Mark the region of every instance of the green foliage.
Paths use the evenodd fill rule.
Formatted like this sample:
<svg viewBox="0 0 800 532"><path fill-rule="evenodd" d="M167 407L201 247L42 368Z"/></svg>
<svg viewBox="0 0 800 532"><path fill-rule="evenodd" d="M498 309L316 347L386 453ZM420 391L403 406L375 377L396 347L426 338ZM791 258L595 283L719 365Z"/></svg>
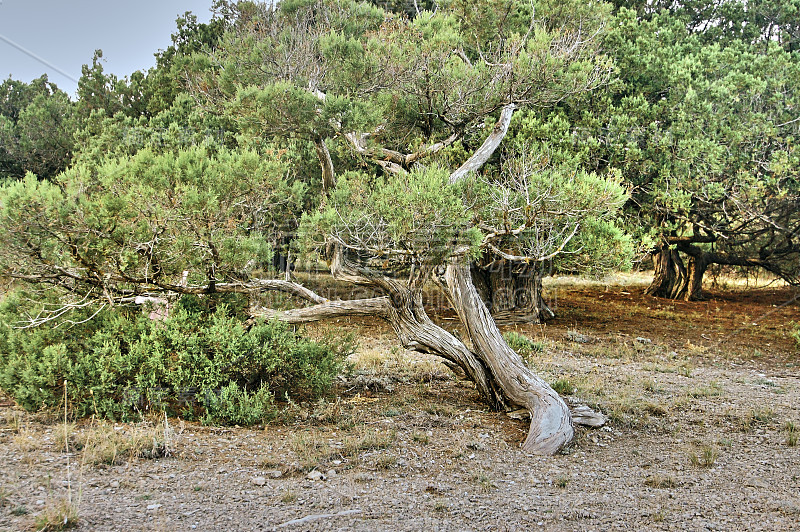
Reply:
<svg viewBox="0 0 800 532"><path fill-rule="evenodd" d="M300 234L307 251L321 245L330 234L346 245L369 252L378 260L391 260L399 263L410 261L431 265L440 264L456 253L475 256L479 251L480 232L470 226L470 217L463 204L461 186L448 184L448 172L437 167L412 171L389 179L375 179L360 173L350 173L341 177L324 210L303 217Z"/></svg>
<svg viewBox="0 0 800 532"><path fill-rule="evenodd" d="M540 342L536 342L524 335L513 331L510 331L502 334L508 345L521 356L526 357L538 353L542 353L544 350L544 345Z"/></svg>
<svg viewBox="0 0 800 532"><path fill-rule="evenodd" d="M43 179L51 179L59 172L65 169L71 158L74 145L73 136L79 125L76 109L67 94L48 81L46 75L27 84L9 78L0 85L0 180L22 178L26 172L31 172Z"/></svg>
<svg viewBox="0 0 800 532"><path fill-rule="evenodd" d="M578 169L571 163L553 164L550 152L519 148L504 163L499 176L479 179L468 185L465 204L471 205L475 216L475 223L497 239L493 246L513 256L524 256L541 261L547 260L558 270L593 274L598 275L615 268L624 269L629 266L633 253L631 238L621 229L619 221L620 213L628 195L617 173L608 173L603 176Z"/></svg>
<svg viewBox="0 0 800 532"><path fill-rule="evenodd" d="M113 419L132 419L149 410L164 410L190 418L199 417L208 422L248 424L270 421L281 413L276 401L287 399L312 400L325 395L344 366L344 359L353 350L350 341L330 340L319 343L301 338L287 326L277 322L257 322L248 330L228 305L206 298L184 297L174 307L169 318L162 321L150 321L137 312L128 313L124 309L100 312L90 319L95 309L88 308L76 311L70 317L71 323L58 328L54 322L28 329L16 328L35 307L19 292L7 297L0 309L0 386L25 408L30 410L61 405L65 380L68 388L68 404L79 417L94 414Z"/></svg>
<svg viewBox="0 0 800 532"><path fill-rule="evenodd" d="M77 165L59 177L59 184L41 183L31 176L23 180L0 188L0 211L6 229L0 236L0 271L11 276L20 276L52 283L53 278L70 277L74 291L91 291L96 279L106 279L106 290L124 290L124 282L156 286L179 282L182 271L189 271L189 282L204 283L238 279L270 258L269 240L264 236L298 207L303 191L301 183L290 187L283 179L283 167L278 157L261 157L254 152L219 150L214 154L200 146L162 155L145 148L132 157L106 161L98 167L90 164Z"/></svg>
<svg viewBox="0 0 800 532"><path fill-rule="evenodd" d="M575 387L572 382L565 378L561 378L551 383L551 386L556 393L566 396L575 393Z"/></svg>

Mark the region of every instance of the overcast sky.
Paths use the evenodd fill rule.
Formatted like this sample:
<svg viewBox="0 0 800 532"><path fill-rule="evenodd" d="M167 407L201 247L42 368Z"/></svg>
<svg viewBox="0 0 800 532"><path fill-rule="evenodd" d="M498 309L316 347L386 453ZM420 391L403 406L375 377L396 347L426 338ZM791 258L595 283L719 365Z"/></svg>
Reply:
<svg viewBox="0 0 800 532"><path fill-rule="evenodd" d="M209 21L212 0L138 0L134 1L96 0L0 0L0 79L12 78L28 82L47 72L49 80L74 97L82 64L90 64L95 49L102 49L105 61L104 70L115 74L120 78L136 70L145 69L155 65L154 53L171 45L170 35L176 31L175 18L190 10L203 22Z"/></svg>

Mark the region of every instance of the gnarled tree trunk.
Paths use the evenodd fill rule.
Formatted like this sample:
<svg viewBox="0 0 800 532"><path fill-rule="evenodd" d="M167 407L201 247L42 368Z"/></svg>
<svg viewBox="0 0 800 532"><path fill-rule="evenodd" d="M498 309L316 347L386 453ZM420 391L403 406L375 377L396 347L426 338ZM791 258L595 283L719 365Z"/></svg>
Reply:
<svg viewBox="0 0 800 532"><path fill-rule="evenodd" d="M549 385L530 371L520 356L507 345L471 280L468 265L450 265L445 275L447 292L467 332L470 347L447 331L432 322L423 307L421 286L413 283L409 285L377 274L348 261L340 251L335 250L330 270L337 279L373 288L387 295L375 298L347 301L330 301L285 282L272 288L293 293L316 303L310 307L281 311L265 309L253 311L253 315L272 317L291 323L302 323L341 316L368 315L380 317L392 325L403 347L420 352L437 355L460 367L476 386L488 404L495 410L510 410L521 406L531 413L531 427L523 446L526 451L539 454L554 454L573 437L572 419L567 405Z"/></svg>
<svg viewBox="0 0 800 532"><path fill-rule="evenodd" d="M709 263L708 259L705 253L701 253L696 256L689 256L688 260L687 275L687 284L686 291L684 295L685 300L690 301L699 301L705 299L702 289L702 283L704 275L708 267Z"/></svg>
<svg viewBox="0 0 800 532"><path fill-rule="evenodd" d="M473 282L486 305L497 323L501 324L522 323L542 323L555 315L543 299L542 290L542 274L539 265L523 264L514 264L503 259L494 261L485 267L475 266L471 269Z"/></svg>
<svg viewBox="0 0 800 532"><path fill-rule="evenodd" d="M473 347L475 353L490 371L492 377L512 403L526 408L531 414L531 425L529 433L522 447L526 451L539 454L553 454L572 439L574 433L571 415L568 406L549 385L530 370L519 355L508 346L472 281L469 266L455 264L448 266L445 277L449 294Z"/></svg>
<svg viewBox="0 0 800 532"><path fill-rule="evenodd" d="M689 301L703 299L702 282L704 274L709 264L708 256L698 248L691 246L692 252L688 255L686 265L681 256L679 247L673 248L665 245L653 255L654 267L654 277L649 287L645 290L645 294L670 299L682 299Z"/></svg>
<svg viewBox="0 0 800 532"><path fill-rule="evenodd" d="M687 282L687 271L679 254L676 249L671 249L668 245L664 245L657 252L653 254L654 270L654 277L649 287L645 290L645 294L660 297L671 299L679 299L685 294Z"/></svg>

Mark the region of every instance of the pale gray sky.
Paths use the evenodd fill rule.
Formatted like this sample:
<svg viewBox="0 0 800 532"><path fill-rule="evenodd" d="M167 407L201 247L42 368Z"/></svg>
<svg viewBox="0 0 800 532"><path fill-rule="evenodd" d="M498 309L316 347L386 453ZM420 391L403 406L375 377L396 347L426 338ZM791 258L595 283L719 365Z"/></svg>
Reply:
<svg viewBox="0 0 800 532"><path fill-rule="evenodd" d="M47 72L49 79L72 96L75 92L82 64L90 64L95 49L103 49L105 72L112 72L120 78L136 70L145 69L155 65L154 53L171 45L170 35L176 31L175 18L190 10L203 22L209 21L212 0L139 0L135 1L99 0L0 0L0 82L9 77L28 82Z"/></svg>

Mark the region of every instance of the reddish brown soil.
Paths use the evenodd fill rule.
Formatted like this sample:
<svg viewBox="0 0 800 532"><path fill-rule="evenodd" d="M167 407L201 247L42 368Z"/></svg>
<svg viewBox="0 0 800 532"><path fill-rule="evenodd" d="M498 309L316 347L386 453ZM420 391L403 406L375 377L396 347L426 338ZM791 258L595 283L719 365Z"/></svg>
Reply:
<svg viewBox="0 0 800 532"><path fill-rule="evenodd" d="M562 332L571 329L602 335L623 335L647 337L676 348L687 347L687 342L721 352L745 356L754 354L779 363L798 353L797 342L790 335L790 322L800 323L800 291L790 288L711 292L705 301L675 301L644 295L644 287L612 287L604 291L593 288L558 289L553 306L557 316L545 326L545 330Z"/></svg>

